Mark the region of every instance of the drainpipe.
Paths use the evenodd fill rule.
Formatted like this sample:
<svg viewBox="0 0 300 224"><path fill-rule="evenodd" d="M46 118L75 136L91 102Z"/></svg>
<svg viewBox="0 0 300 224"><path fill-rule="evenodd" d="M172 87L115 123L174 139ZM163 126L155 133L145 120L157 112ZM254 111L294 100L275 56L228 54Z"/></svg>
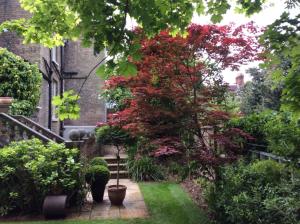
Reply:
<svg viewBox="0 0 300 224"><path fill-rule="evenodd" d="M64 46L61 46L60 49L60 55L61 59L60 68L60 97L63 97L64 87L64 76L63 78L64 74ZM64 128L64 121L60 121L59 132L60 136L62 136L63 138Z"/></svg>
<svg viewBox="0 0 300 224"><path fill-rule="evenodd" d="M50 61L49 76L49 87L48 91L49 95L48 102L48 129L51 130L52 126L52 78L53 72L51 64L51 57L52 49L50 49L49 54Z"/></svg>

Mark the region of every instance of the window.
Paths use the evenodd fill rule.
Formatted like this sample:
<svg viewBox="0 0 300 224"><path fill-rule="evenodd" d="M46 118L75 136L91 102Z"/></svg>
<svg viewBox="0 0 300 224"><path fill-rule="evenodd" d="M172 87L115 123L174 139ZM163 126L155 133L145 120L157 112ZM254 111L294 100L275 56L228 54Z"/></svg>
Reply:
<svg viewBox="0 0 300 224"><path fill-rule="evenodd" d="M55 47L51 49L51 61L57 62L57 48Z"/></svg>
<svg viewBox="0 0 300 224"><path fill-rule="evenodd" d="M55 80L53 80L52 83L52 97L57 96L58 94L58 82ZM56 109L55 106L52 105L52 120L56 121L59 119L56 117L55 110Z"/></svg>

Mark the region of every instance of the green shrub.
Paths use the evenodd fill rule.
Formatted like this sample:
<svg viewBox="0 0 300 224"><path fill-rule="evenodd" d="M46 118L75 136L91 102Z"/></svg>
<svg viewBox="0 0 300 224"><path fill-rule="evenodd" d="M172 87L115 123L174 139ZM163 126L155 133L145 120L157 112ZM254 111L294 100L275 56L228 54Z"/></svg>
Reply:
<svg viewBox="0 0 300 224"><path fill-rule="evenodd" d="M250 115L239 118L235 118L230 121L227 125L231 127L239 128L248 133L253 137L256 139L252 142L256 144L264 146L266 147L257 147L256 150L264 151L267 150L267 145L268 143L266 139L265 128L266 123L271 120L276 116L276 112L266 111L265 112L252 114Z"/></svg>
<svg viewBox="0 0 300 224"><path fill-rule="evenodd" d="M294 224L299 223L300 219L299 215L300 203L299 199L300 195L299 187L300 187L299 177L292 178L291 175L283 165L271 160L266 160L252 163L248 165L242 162L235 165L225 167L220 174L220 179L217 180L214 187L210 188L210 192L206 196L210 208L214 213L218 221L225 224L255 224L259 223L270 224Z"/></svg>
<svg viewBox="0 0 300 224"><path fill-rule="evenodd" d="M143 156L139 158L133 158L128 160L128 166L129 174L134 181L139 181L152 180L156 181L164 179L164 177L160 167L156 164L152 158L147 156Z"/></svg>
<svg viewBox="0 0 300 224"><path fill-rule="evenodd" d="M55 194L66 194L70 197L75 195L79 196L83 189L83 179L81 175L82 164L78 161L80 152L76 149L68 149L62 144L58 144L51 142L44 146L42 142L36 139L17 142L14 142L0 150L0 215L5 215L14 212L25 212L40 211L43 200L46 195Z"/></svg>
<svg viewBox="0 0 300 224"><path fill-rule="evenodd" d="M10 52L4 48L0 48L0 88L0 96L14 97L14 101L10 109L12 114L16 114L28 116L32 115L35 110L37 105L40 97L40 90L42 79L42 75L39 71L37 65L33 65L25 61L20 57Z"/></svg>
<svg viewBox="0 0 300 224"><path fill-rule="evenodd" d="M86 181L86 182L90 184L93 182L102 182L104 186L105 185L106 185L109 180L110 176L110 172L109 172L108 168L102 165L93 165L95 166L90 166L87 170L85 175Z"/></svg>
<svg viewBox="0 0 300 224"><path fill-rule="evenodd" d="M265 128L266 135L266 139L268 143L268 147L269 151L276 155L284 157L291 160L296 166L299 161L300 155L300 151L299 147L300 143L300 120L292 116L292 114L286 112L279 114L271 120L266 123Z"/></svg>
<svg viewBox="0 0 300 224"><path fill-rule="evenodd" d="M104 161L106 160L100 157L94 157L89 163L91 166L100 165L107 167L108 167L108 165L106 161Z"/></svg>

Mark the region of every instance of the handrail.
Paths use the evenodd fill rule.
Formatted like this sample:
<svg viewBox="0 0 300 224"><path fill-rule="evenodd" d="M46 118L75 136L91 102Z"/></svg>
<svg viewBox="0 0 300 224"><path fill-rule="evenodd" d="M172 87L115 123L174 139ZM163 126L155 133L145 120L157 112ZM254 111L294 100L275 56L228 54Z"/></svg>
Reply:
<svg viewBox="0 0 300 224"><path fill-rule="evenodd" d="M45 142L54 141L50 139L31 128L30 128L16 119L4 113L0 113L0 120L4 120L4 122L8 122L13 124L13 125L18 127L22 129L28 133L30 133L27 135L31 135ZM13 129L12 131L14 131Z"/></svg>
<svg viewBox="0 0 300 224"><path fill-rule="evenodd" d="M48 129L47 129L39 124L31 120L24 116L20 115L14 115L13 117L20 121L20 122L24 123L29 126L33 129L39 131L37 132L42 131L39 133L41 133L49 138L54 140L58 143L64 143L65 141L65 139L55 133L54 133Z"/></svg>

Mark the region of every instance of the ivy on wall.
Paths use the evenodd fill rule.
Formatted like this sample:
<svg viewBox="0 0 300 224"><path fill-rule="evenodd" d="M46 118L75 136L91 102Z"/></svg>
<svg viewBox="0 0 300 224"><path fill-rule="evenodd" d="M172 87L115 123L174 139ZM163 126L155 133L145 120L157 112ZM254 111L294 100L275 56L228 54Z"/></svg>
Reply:
<svg viewBox="0 0 300 224"><path fill-rule="evenodd" d="M20 57L10 52L4 48L0 48L0 96L8 97L12 97L14 100L10 109L10 113L15 114L29 116L33 114L38 103L40 95L40 89L42 80L42 76L38 69L37 65L30 64Z"/></svg>

